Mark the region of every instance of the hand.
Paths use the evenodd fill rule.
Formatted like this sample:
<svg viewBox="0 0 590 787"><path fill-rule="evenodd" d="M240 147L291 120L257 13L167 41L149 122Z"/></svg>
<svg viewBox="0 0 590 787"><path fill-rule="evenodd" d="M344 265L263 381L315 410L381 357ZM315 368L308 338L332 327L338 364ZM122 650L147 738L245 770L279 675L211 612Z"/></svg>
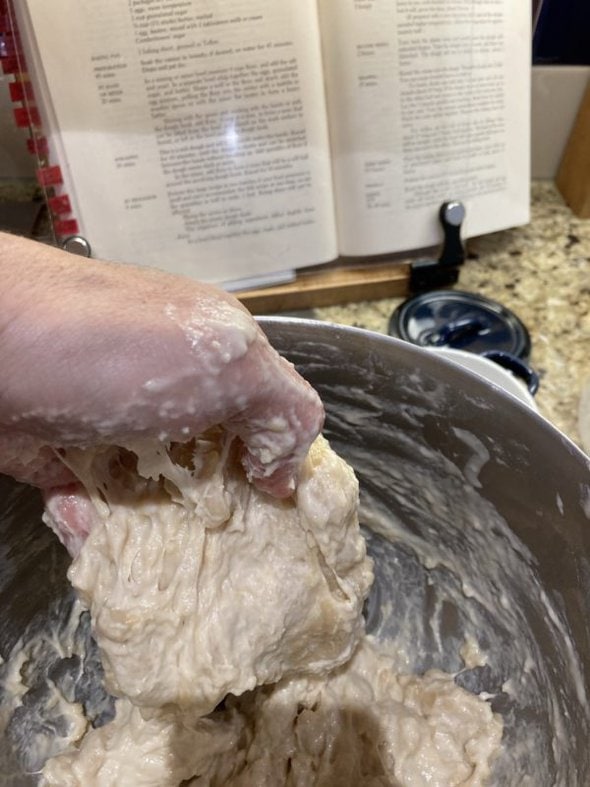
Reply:
<svg viewBox="0 0 590 787"><path fill-rule="evenodd" d="M218 423L240 438L244 446L243 463L249 478L260 488L280 498L289 495L295 487L298 468L322 425L323 409L317 394L271 346L251 316L236 299L216 288L147 268L85 260L37 243L0 234L0 366L3 378L0 393L0 471L46 489L73 480L53 450L62 446L104 443L121 444L140 437L185 441Z"/></svg>

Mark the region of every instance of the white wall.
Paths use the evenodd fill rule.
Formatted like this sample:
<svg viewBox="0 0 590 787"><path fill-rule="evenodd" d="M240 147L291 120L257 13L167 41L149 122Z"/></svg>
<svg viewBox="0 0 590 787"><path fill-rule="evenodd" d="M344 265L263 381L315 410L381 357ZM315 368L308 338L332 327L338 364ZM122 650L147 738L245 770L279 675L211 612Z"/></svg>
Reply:
<svg viewBox="0 0 590 787"><path fill-rule="evenodd" d="M534 66L532 76L532 87L531 118L532 128L531 151L531 166L533 178L546 179L553 179L557 172L563 151L566 145L590 76L590 66Z"/></svg>

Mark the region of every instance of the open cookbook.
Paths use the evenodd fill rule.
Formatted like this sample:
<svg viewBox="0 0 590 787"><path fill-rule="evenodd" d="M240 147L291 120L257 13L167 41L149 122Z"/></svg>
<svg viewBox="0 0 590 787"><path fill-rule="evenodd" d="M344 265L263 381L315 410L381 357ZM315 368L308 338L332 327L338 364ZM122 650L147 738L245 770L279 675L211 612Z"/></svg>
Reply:
<svg viewBox="0 0 590 787"><path fill-rule="evenodd" d="M526 223L529 217L530 6L513 0L329 0L101 0L19 0L9 6L10 19L19 32L24 57L21 71L31 79L29 118L42 136L42 152L59 227L74 229L89 242L93 256L151 265L231 287L282 280L296 269L346 257L369 257L431 246L440 240L438 209L443 200L458 199L466 205L465 237Z"/></svg>

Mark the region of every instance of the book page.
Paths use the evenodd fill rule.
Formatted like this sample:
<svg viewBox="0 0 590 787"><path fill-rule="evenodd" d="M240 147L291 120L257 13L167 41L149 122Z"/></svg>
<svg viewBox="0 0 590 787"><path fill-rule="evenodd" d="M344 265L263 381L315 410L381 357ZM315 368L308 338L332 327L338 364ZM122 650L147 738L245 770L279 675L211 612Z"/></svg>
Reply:
<svg viewBox="0 0 590 787"><path fill-rule="evenodd" d="M217 283L252 277L271 281L274 273L336 257L334 210L316 0L296 0L271 3L260 0L220 0L204 3L193 0L24 0L19 5L20 24L33 36L30 52L45 101L50 143L59 160L81 229L92 247L93 256L152 265Z"/></svg>
<svg viewBox="0 0 590 787"><path fill-rule="evenodd" d="M319 0L332 146L340 249L346 255L378 254L426 247L442 240L437 211L444 201L459 200L466 205L465 237L526 223L529 219L530 22L530 4L505 0L355 0L335 4L329 0Z"/></svg>

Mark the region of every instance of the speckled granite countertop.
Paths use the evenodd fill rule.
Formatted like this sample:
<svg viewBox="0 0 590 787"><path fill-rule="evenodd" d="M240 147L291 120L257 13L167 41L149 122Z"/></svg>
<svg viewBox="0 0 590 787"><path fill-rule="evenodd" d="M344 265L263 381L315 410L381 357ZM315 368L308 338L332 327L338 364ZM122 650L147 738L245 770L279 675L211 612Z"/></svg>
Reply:
<svg viewBox="0 0 590 787"><path fill-rule="evenodd" d="M590 220L578 220L566 206L551 182L534 182L532 189L532 220L528 226L492 234L470 241L468 258L462 269L457 288L485 295L503 304L515 312L528 327L532 342L531 363L541 376L541 385L536 399L540 412L576 442L580 443L578 424L578 405L582 388L590 383ZM305 315L338 323L357 326L385 333L391 313L402 301L401 297L318 309ZM35 184L0 184L0 200L30 199Z"/></svg>
<svg viewBox="0 0 590 787"><path fill-rule="evenodd" d="M582 387L590 382L590 220L578 220L566 206L551 182L534 182L532 190L532 219L530 225L484 236L469 242L469 253L456 288L488 296L513 310L530 330L532 345L531 364L541 375L541 384L536 399L540 412L574 441L580 443L578 427L578 404ZM402 301L401 297L316 309L312 315L323 320L366 328L385 333L391 313Z"/></svg>

